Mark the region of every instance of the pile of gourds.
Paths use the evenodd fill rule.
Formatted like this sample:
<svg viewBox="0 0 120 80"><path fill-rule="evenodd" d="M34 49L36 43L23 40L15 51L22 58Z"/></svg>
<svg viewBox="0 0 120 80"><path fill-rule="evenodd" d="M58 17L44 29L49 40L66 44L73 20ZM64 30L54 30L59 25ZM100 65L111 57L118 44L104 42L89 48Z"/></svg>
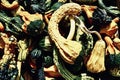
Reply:
<svg viewBox="0 0 120 80"><path fill-rule="evenodd" d="M120 11L118 1L108 0L59 0L55 1L51 0L20 0L10 1L12 0L1 0L0 3L0 80L54 80L52 79L59 80L109 80L120 79L120 36L119 38L120 30Z"/></svg>

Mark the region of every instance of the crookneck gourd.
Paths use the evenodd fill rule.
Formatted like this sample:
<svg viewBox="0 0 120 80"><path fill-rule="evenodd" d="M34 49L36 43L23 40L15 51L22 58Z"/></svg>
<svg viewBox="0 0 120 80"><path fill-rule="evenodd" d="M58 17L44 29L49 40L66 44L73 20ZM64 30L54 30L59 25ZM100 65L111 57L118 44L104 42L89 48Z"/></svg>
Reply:
<svg viewBox="0 0 120 80"><path fill-rule="evenodd" d="M58 25L59 27L59 23L63 17L68 16L72 16L70 15L74 16L78 14L79 14L79 13L81 10L81 6L79 4L75 3L67 3L63 5L59 8L53 13L51 18L49 22L48 28L48 32L51 38L59 50L60 54L64 61L70 64L74 64L75 59L81 54L84 52L83 49L83 44L82 46L81 42L73 40L64 38L60 33L59 30Z"/></svg>

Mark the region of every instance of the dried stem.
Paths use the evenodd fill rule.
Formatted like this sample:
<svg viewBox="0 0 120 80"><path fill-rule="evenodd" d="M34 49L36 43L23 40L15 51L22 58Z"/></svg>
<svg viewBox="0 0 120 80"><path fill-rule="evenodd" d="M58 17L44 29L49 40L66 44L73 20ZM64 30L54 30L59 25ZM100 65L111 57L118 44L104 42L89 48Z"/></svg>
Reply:
<svg viewBox="0 0 120 80"><path fill-rule="evenodd" d="M71 39L70 40L73 38L75 31L75 21L73 16L71 16L69 17L71 26L70 27L70 31L67 37L67 39Z"/></svg>
<svg viewBox="0 0 120 80"><path fill-rule="evenodd" d="M82 31L86 33L86 32L89 33L93 33L97 35L100 41L101 39L102 41L102 38L100 34L101 33L99 33L96 31L92 31L88 30L82 21L83 20L78 19L80 18L76 16L77 19L79 20L80 24L81 25L77 24L81 29Z"/></svg>

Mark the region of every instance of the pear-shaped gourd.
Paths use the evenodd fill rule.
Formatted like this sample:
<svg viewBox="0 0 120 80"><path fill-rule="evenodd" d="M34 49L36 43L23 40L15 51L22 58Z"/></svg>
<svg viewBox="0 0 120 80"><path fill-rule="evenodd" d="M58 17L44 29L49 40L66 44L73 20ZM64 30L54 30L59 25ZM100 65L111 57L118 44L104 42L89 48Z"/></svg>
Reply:
<svg viewBox="0 0 120 80"><path fill-rule="evenodd" d="M105 43L102 39L100 34L99 37L101 38L97 41L96 42L92 51L91 52L91 53L86 65L88 71L92 72L93 73L98 73L106 70L105 67ZM97 34L99 34L98 32Z"/></svg>
<svg viewBox="0 0 120 80"><path fill-rule="evenodd" d="M98 40L95 44L90 56L90 57L87 63L87 70L93 73L97 73L105 70L105 63L104 65L105 57L105 42L102 40Z"/></svg>

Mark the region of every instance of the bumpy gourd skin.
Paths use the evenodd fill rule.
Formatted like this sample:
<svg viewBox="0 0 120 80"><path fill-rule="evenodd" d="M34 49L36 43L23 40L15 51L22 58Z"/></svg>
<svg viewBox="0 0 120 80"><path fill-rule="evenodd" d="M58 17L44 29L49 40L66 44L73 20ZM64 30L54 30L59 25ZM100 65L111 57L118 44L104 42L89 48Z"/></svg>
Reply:
<svg viewBox="0 0 120 80"><path fill-rule="evenodd" d="M80 52L82 48L81 49L82 45L81 44L75 41L64 39L66 38L62 37L58 29L58 27L59 23L64 16L69 15L77 15L81 10L81 6L79 4L73 3L67 3L69 4L65 4L58 9L53 13L48 26L48 32L51 38L55 43L60 52L63 59L67 62L71 64L74 64L74 60L79 56L79 52Z"/></svg>

